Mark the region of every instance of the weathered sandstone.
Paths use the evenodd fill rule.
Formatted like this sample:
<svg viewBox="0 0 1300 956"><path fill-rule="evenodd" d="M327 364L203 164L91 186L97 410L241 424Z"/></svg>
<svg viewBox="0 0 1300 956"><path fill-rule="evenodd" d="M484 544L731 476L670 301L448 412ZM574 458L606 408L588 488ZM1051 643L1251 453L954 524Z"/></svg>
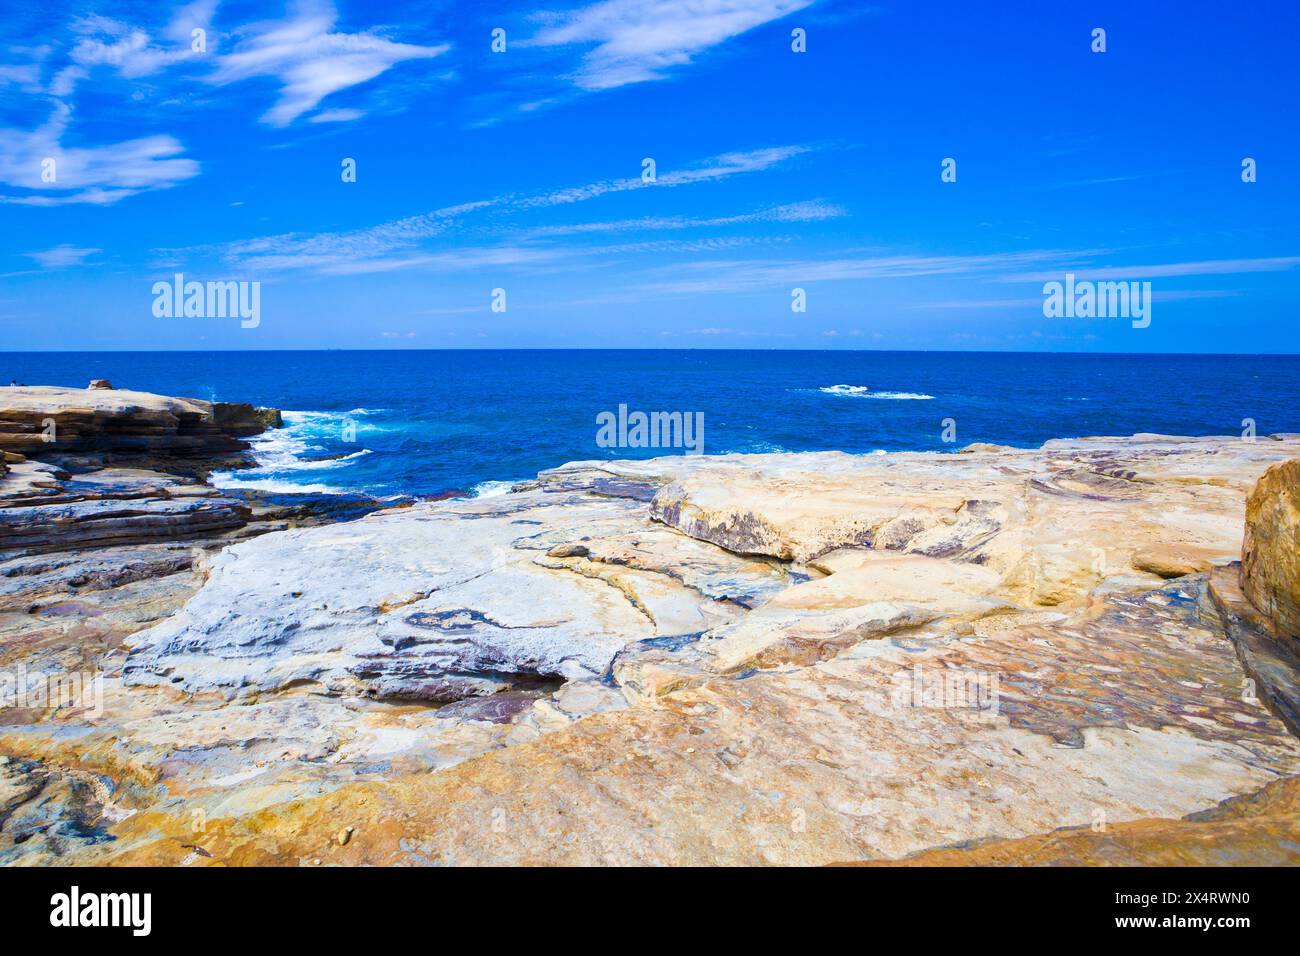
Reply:
<svg viewBox="0 0 1300 956"><path fill-rule="evenodd" d="M1149 819L1121 823L1108 827L1072 827L1010 841L990 841L967 848L931 850L887 865L927 866L1022 866L1031 865L1082 866L1300 866L1300 777L1289 777L1272 783L1256 793L1224 801L1216 807L1177 819ZM886 865L879 862L858 865Z"/></svg>
<svg viewBox="0 0 1300 956"><path fill-rule="evenodd" d="M1269 467L1247 500L1241 574L1242 585L1247 597L1266 617L1275 635L1284 643L1290 643L1293 650L1300 649L1300 458Z"/></svg>
<svg viewBox="0 0 1300 956"><path fill-rule="evenodd" d="M245 536L252 526L207 539L196 560L185 542L109 543L93 550L20 554L0 563L0 665L103 669L103 714L77 709L0 711L0 860L186 864L597 863L821 863L908 860L946 862L1287 862L1300 747L1270 689L1256 693L1233 607L1223 584L1236 581L1247 495L1270 466L1300 453L1300 437L1261 442L1143 436L1052 441L1037 450L982 447L965 454L769 455L570 463L497 498L425 502L348 521ZM195 484L185 496L158 477L101 475L122 502L133 486L150 500L211 502L221 497ZM86 492L36 464L12 491L47 508ZM1277 668L1275 682L1294 688L1294 674Z"/></svg>
<svg viewBox="0 0 1300 956"><path fill-rule="evenodd" d="M262 416L273 410L255 410L251 405L166 397L147 393L93 385L88 389L35 386L0 387L0 450L41 457L56 453L108 452L199 457L239 451L248 446L238 439L259 433L268 427Z"/></svg>
<svg viewBox="0 0 1300 956"><path fill-rule="evenodd" d="M162 472L174 461L194 463L245 451L249 445L240 439L265 430L264 420L278 418L278 412L240 404L204 402L115 389L105 380L94 380L86 390L45 387L0 387L0 443L9 464L0 484L0 552L20 554L157 541L185 541L239 529L248 524L253 512L246 502L220 495L195 477Z"/></svg>

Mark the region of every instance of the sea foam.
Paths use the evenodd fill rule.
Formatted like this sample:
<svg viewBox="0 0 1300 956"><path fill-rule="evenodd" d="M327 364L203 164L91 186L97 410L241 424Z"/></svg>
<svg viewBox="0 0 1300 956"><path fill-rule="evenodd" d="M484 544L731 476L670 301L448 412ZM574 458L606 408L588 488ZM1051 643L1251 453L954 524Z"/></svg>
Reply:
<svg viewBox="0 0 1300 956"><path fill-rule="evenodd" d="M871 391L868 386L840 384L817 389L823 393L845 397L902 400L929 400L935 397L927 394L897 391Z"/></svg>

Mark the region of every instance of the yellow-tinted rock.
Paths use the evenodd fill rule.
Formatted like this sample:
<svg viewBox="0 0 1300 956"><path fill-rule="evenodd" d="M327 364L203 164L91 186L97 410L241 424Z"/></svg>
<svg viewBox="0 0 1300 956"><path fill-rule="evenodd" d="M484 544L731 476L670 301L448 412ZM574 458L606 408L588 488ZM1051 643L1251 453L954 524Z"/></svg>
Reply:
<svg viewBox="0 0 1300 956"><path fill-rule="evenodd" d="M1300 458L1273 465L1262 476L1247 500L1245 533L1242 557L1242 585L1247 597L1267 618L1278 635L1300 639Z"/></svg>
<svg viewBox="0 0 1300 956"><path fill-rule="evenodd" d="M1134 568L1166 578L1175 578L1208 570L1212 565L1211 557L1214 553L1206 549L1188 545L1158 545L1135 553L1131 562Z"/></svg>
<svg viewBox="0 0 1300 956"><path fill-rule="evenodd" d="M0 751L23 763L24 789L41 773L72 817L113 838L59 846L37 833L18 843L0 827L0 862L217 865L548 864L803 864L916 858L968 846L1020 862L1295 862L1295 812L1260 789L1300 772L1300 743L1226 631L1199 575L1168 583L1138 567L1182 570L1162 547L1220 564L1239 557L1246 498L1268 466L1300 455L1300 440L1144 437L1064 441L1015 452L702 456L570 464L499 498L422 504L355 522L262 535L227 548L202 575L188 561L159 583L138 574L170 559L156 547L13 565L0 578L0 632L0 662L108 671L103 715L92 723L68 707L48 714L0 712ZM500 692L435 708L391 698L410 663L439 678L428 654L437 639L469 679L457 693ZM60 482L31 463L10 466L12 494L57 492ZM270 655L231 635L246 627L272 634ZM176 606L201 586L183 610L185 635L138 634L181 625ZM1260 812L1215 817L1230 797Z"/></svg>
<svg viewBox="0 0 1300 956"><path fill-rule="evenodd" d="M1252 794L1222 802L1218 807L1180 819L1148 819L1109 824L1099 819L1092 826L1058 830L1011 841L994 841L968 848L947 848L928 851L902 862L909 866L1168 866L1287 865L1300 865L1300 777L1290 777L1274 782Z"/></svg>

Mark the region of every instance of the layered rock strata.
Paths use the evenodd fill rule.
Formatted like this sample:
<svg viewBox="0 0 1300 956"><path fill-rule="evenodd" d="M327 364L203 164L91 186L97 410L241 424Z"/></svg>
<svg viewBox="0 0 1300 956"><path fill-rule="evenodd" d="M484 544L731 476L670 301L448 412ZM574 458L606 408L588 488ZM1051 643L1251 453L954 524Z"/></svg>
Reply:
<svg viewBox="0 0 1300 956"><path fill-rule="evenodd" d="M1269 467L1247 500L1244 541L1242 551L1241 583L1246 596L1265 617L1273 634L1292 651L1300 650L1300 459L1294 459Z"/></svg>
<svg viewBox="0 0 1300 956"><path fill-rule="evenodd" d="M1247 499L1241 566L1216 570L1211 579L1211 591L1255 693L1296 733L1300 734L1300 458L1273 465L1265 472Z"/></svg>
<svg viewBox="0 0 1300 956"><path fill-rule="evenodd" d="M98 379L88 388L18 387L0 388L0 443L8 462L0 487L0 551L21 554L156 541L174 542L200 538L241 528L249 522L253 511L246 502L222 495L202 482L195 469L246 451L250 446L242 439L265 430L263 419L276 420L278 412L245 405L173 398L117 389ZM183 463L179 473L168 469L173 462Z"/></svg>
<svg viewBox="0 0 1300 956"><path fill-rule="evenodd" d="M40 457L63 453L102 452L208 458L248 448L239 439L258 434L277 421L278 412L246 405L161 396L149 393L100 387L81 389L39 386L0 387L0 451Z"/></svg>

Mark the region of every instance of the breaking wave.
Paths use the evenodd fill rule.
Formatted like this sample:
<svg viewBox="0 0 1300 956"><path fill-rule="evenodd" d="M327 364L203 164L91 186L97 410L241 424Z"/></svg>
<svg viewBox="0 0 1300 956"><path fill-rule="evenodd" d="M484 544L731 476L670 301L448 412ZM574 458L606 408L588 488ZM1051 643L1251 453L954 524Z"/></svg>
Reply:
<svg viewBox="0 0 1300 956"><path fill-rule="evenodd" d="M845 397L852 397L878 399L907 400L931 400L934 396L922 393L918 393L895 391L871 391L868 386L840 384L817 389L822 393Z"/></svg>

